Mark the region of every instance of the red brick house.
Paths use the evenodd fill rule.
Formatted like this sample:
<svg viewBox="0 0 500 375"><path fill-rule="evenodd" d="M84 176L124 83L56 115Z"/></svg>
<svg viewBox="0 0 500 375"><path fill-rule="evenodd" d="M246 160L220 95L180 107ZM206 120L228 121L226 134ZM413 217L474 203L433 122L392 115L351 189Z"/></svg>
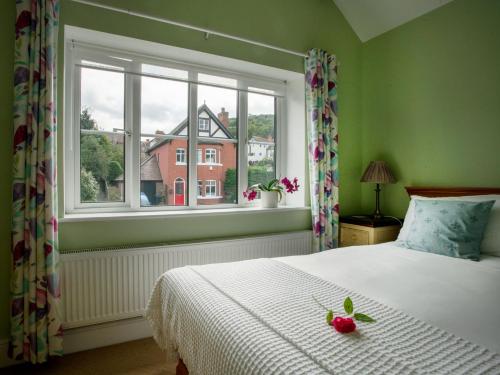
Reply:
<svg viewBox="0 0 500 375"><path fill-rule="evenodd" d="M197 196L199 205L207 205L225 203L231 203L224 185L227 169L236 168L237 152L237 144L232 142L235 138L229 129L229 121L228 112L223 108L217 116L204 104L198 110L198 136L203 138L198 140L197 153L197 166L198 188ZM159 170L163 183L163 189L158 189L157 173L150 173L151 180L141 178L141 192L147 195L150 204L187 205L188 177L188 143L186 139L167 139L158 137L146 144L145 150L148 169L153 170ZM188 123L187 118L168 134L178 136L186 136Z"/></svg>

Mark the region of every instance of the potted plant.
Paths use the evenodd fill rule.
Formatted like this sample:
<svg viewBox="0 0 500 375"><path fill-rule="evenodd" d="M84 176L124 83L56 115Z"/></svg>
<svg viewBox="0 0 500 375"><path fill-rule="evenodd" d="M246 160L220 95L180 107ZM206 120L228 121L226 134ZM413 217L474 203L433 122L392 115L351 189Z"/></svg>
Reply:
<svg viewBox="0 0 500 375"><path fill-rule="evenodd" d="M261 207L266 208L276 208L282 197L284 191L288 193L292 193L298 190L299 187L298 182L298 178L294 178L291 182L286 176L280 180L278 179L273 179L266 183L261 183L250 186L247 190L243 192L243 196L249 201L253 200L257 197L257 193L260 192L261 196Z"/></svg>

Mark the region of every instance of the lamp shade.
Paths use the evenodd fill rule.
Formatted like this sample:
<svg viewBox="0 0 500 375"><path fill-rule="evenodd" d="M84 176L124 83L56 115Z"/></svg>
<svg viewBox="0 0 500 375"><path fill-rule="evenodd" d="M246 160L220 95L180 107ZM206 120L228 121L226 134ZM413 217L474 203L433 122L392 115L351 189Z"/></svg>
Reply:
<svg viewBox="0 0 500 375"><path fill-rule="evenodd" d="M397 181L385 161L371 161L364 173L360 181L363 182L376 183L381 184L394 183Z"/></svg>

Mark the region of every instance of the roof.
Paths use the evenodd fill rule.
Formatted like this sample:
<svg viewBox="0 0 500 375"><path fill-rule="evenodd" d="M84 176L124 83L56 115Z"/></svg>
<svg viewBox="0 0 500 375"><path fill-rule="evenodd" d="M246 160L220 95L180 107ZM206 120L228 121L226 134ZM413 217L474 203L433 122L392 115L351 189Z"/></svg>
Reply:
<svg viewBox="0 0 500 375"><path fill-rule="evenodd" d="M153 154L140 163L140 178L141 182L144 181L153 181L162 182L163 180L161 174L156 157ZM121 175L117 177L114 181L118 182L123 181L124 177L122 173Z"/></svg>
<svg viewBox="0 0 500 375"><path fill-rule="evenodd" d="M234 139L233 135L229 131L222 123L218 118L210 109L205 103L198 108L198 115L203 112L206 112L222 131L226 135L228 139ZM182 122L177 125L168 135L179 135L187 125L188 121L186 117ZM166 139L154 138L160 141L156 142L151 141L152 145L147 151L149 152L157 148L170 141L172 139Z"/></svg>
<svg viewBox="0 0 500 375"><path fill-rule="evenodd" d="M269 140L268 138L265 138L257 136L253 136L249 141L249 143L260 143L272 145L274 144L273 140Z"/></svg>
<svg viewBox="0 0 500 375"><path fill-rule="evenodd" d="M157 160L156 156L153 155L143 161L140 166L140 181L163 181Z"/></svg>

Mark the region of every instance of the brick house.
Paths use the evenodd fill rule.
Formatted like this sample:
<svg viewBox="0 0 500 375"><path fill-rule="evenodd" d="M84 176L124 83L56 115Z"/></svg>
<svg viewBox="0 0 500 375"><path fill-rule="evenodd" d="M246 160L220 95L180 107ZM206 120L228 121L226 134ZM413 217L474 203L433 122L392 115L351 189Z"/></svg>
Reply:
<svg viewBox="0 0 500 375"><path fill-rule="evenodd" d="M198 108L198 136L203 138L198 139L197 154L197 166L198 188L197 196L199 205L208 205L224 203L232 203L229 195L224 186L227 168L236 168L237 154L237 145L234 141L234 137L229 129L229 118L228 113L223 107L217 116L204 104ZM187 205L188 177L188 143L186 139L168 139L157 137L145 144L144 150L149 170L158 170L163 182L163 189L158 189L157 173L151 175L151 181L141 179L141 193L146 194L151 204L161 203L171 205ZM188 123L186 118L168 134L176 136L187 136ZM237 186L235 180L233 186Z"/></svg>

